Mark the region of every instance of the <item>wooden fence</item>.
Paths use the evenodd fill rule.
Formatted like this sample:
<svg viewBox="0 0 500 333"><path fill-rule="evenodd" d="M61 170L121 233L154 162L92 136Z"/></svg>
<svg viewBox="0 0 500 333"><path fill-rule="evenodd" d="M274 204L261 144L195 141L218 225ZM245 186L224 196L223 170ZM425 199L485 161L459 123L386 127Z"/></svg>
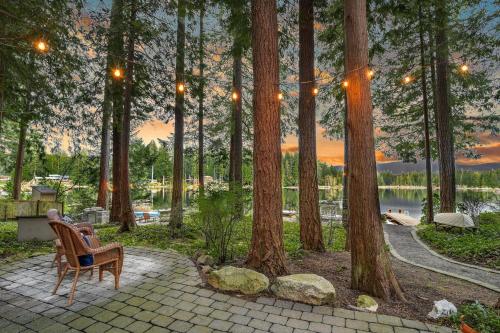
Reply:
<svg viewBox="0 0 500 333"><path fill-rule="evenodd" d="M57 209L62 215L64 212L64 203L60 202L42 201L30 201L22 200L18 201L6 200L0 200L0 221L6 221L4 220L14 219L18 217L46 216L48 209Z"/></svg>

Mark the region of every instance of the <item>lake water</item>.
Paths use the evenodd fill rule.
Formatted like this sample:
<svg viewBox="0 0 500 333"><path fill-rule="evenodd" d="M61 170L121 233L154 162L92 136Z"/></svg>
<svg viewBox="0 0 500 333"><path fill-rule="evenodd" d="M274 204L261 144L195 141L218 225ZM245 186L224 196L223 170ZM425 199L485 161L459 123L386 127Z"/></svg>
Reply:
<svg viewBox="0 0 500 333"><path fill-rule="evenodd" d="M418 218L422 217L422 201L426 195L426 191L419 189L379 189L379 198L382 213L390 209L394 212L402 211L413 217ZM144 202L144 206L152 204L153 209L170 209L171 195L169 190L163 189L158 191L140 191L133 194L135 201ZM462 191L457 191L457 202L461 202L466 197L478 197L484 202L490 203L492 206L488 210L499 209L500 196L492 192ZM342 198L342 191L338 189L320 189L320 205L334 207L340 215L340 208L339 203ZM298 190L294 189L283 189L283 209L290 211L298 211ZM193 203L194 197L194 193L189 191L184 193L184 202L185 206L189 206Z"/></svg>

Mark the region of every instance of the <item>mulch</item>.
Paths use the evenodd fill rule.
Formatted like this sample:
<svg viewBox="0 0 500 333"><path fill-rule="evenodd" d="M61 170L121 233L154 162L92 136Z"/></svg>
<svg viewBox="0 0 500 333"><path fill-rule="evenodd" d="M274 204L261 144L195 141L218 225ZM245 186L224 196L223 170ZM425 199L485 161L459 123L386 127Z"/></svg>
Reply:
<svg viewBox="0 0 500 333"><path fill-rule="evenodd" d="M377 313L396 316L403 318L428 322L434 322L426 316L433 308L434 301L445 299L451 302L457 306L475 301L493 307L499 299L500 294L490 290L465 281L404 263L391 257L393 270L404 291L407 302L395 300L386 301L373 297L379 305ZM311 273L319 275L330 281L336 289L336 299L333 307L348 308L356 305L356 298L363 293L350 288L351 273L350 266L350 252L327 252L325 253L306 253L301 259L291 259L288 266L290 274ZM244 266L244 260L236 260L238 261L226 264L240 267ZM235 295L250 300L254 300L256 296ZM206 275L200 272L202 279L206 284ZM447 325L446 321L437 324Z"/></svg>

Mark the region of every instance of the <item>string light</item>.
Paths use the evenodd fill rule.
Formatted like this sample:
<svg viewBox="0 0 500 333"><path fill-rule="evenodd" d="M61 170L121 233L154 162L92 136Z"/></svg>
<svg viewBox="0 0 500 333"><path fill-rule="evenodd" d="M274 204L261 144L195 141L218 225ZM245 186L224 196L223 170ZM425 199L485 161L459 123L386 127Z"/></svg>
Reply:
<svg viewBox="0 0 500 333"><path fill-rule="evenodd" d="M369 69L367 73L367 75L368 79L372 79L375 73L374 72L372 69Z"/></svg>
<svg viewBox="0 0 500 333"><path fill-rule="evenodd" d="M236 101L238 98L238 94L235 90L232 94L232 100Z"/></svg>
<svg viewBox="0 0 500 333"><path fill-rule="evenodd" d="M185 87L183 83L178 83L177 88L178 92L180 93L184 93L185 89Z"/></svg>
<svg viewBox="0 0 500 333"><path fill-rule="evenodd" d="M283 93L279 92L278 94L278 98L280 101L283 100L283 96L284 98Z"/></svg>
<svg viewBox="0 0 500 333"><path fill-rule="evenodd" d="M342 82L342 86L345 88L349 87L348 86L348 80L347 82L346 80Z"/></svg>
<svg viewBox="0 0 500 333"><path fill-rule="evenodd" d="M465 73L468 72L469 68L466 64L463 64L460 68L461 72Z"/></svg>
<svg viewBox="0 0 500 333"><path fill-rule="evenodd" d="M121 79L123 77L123 73L121 69L120 68L116 68L112 70L113 77L116 79Z"/></svg>
<svg viewBox="0 0 500 333"><path fill-rule="evenodd" d="M319 88L318 87L314 87L312 92L315 97L319 92Z"/></svg>
<svg viewBox="0 0 500 333"><path fill-rule="evenodd" d="M38 40L35 44L36 49L41 52L46 52L48 50L48 46L46 42L42 40Z"/></svg>
<svg viewBox="0 0 500 333"><path fill-rule="evenodd" d="M405 84L409 84L412 80L413 79L409 76L406 76L403 81Z"/></svg>

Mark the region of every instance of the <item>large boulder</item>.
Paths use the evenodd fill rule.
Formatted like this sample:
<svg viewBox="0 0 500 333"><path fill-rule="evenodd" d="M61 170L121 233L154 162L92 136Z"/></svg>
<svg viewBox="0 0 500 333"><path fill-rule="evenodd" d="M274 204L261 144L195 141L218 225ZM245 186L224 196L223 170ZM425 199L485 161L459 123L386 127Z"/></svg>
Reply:
<svg viewBox="0 0 500 333"><path fill-rule="evenodd" d="M237 291L247 295L256 294L267 289L269 286L269 280L265 275L249 269L233 267L234 266L226 266L220 269L211 272L208 276L208 283L214 288L227 291Z"/></svg>
<svg viewBox="0 0 500 333"><path fill-rule="evenodd" d="M323 277L313 274L295 274L277 278L271 289L276 296L281 298L315 305L330 304L334 301L336 293L335 289L331 283Z"/></svg>

